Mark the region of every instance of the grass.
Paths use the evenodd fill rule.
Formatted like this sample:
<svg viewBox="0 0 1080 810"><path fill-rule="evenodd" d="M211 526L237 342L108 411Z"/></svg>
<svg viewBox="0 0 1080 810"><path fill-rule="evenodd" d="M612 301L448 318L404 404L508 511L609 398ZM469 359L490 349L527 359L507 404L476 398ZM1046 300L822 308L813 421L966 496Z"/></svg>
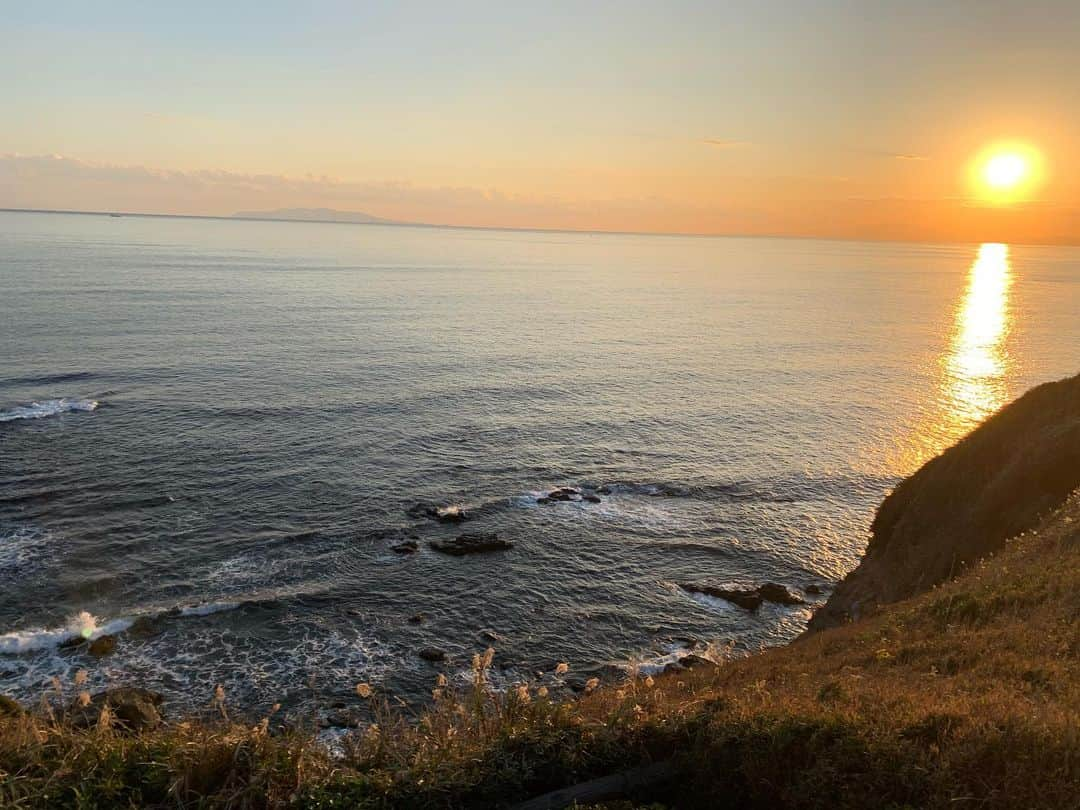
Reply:
<svg viewBox="0 0 1080 810"><path fill-rule="evenodd" d="M121 807L218 808L434 808L507 806L535 795L643 763L672 760L676 778L609 807L728 808L989 808L1080 808L1080 623L1080 497L1075 495L1033 532L1022 535L954 581L860 621L806 637L794 644L712 667L595 688L574 702L562 702L529 684L499 695L488 688L484 672L491 659L477 656L472 687L458 691L436 681L431 705L419 717L405 717L376 692L358 689L357 704L368 707L375 723L351 734L337 759L318 746L310 729L280 729L273 715L250 725L230 722L223 706L215 719L181 723L138 735L125 734L107 722L85 732L71 728L47 701L30 713L0 713L0 806L7 808L106 808Z"/></svg>

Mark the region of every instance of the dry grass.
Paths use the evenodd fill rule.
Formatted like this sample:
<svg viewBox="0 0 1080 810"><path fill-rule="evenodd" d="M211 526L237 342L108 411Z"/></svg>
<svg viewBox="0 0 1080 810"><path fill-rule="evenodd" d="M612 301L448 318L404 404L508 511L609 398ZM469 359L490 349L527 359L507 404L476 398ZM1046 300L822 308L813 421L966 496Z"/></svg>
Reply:
<svg viewBox="0 0 1080 810"><path fill-rule="evenodd" d="M416 719L403 716L366 684L357 685L357 702L370 708L376 722L349 737L343 758L330 758L303 728L276 732L273 717L251 727L229 722L223 704L217 720L179 724L140 735L126 735L106 724L78 732L47 711L0 719L0 807L336 807L487 807L503 805L639 763L672 758L679 778L638 800L673 807L897 807L1080 807L1080 626L1080 498L1074 497L1035 532L1022 536L957 580L858 623L817 634L792 645L712 668L600 687L568 704L529 684L498 695L486 686L489 657L478 655L471 687L456 692L441 680L434 683L432 706Z"/></svg>

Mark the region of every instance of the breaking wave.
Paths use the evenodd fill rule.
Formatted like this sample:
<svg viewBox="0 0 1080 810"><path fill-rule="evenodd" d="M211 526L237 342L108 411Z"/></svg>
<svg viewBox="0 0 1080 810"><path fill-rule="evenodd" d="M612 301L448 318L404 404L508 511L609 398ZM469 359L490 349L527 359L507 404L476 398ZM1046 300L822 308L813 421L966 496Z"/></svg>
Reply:
<svg viewBox="0 0 1080 810"><path fill-rule="evenodd" d="M98 401L90 399L77 399L62 398L38 401L25 406L19 406L6 410L0 411L0 422L7 422L19 420L46 418L68 412L87 412L94 411L99 405Z"/></svg>

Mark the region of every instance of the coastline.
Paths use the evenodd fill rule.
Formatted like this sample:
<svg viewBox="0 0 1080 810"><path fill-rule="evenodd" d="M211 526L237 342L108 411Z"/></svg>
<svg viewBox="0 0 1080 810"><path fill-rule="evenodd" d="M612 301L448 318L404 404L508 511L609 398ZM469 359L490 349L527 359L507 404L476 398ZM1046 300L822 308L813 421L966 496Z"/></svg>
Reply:
<svg viewBox="0 0 1080 810"><path fill-rule="evenodd" d="M337 707L351 733L332 735L333 751L319 750L317 726L281 724L276 708L253 725L236 726L224 690L215 695L203 716L165 724L154 695L137 689L118 695L72 695L80 685L56 684L56 692L33 713L7 702L0 709L14 745L0 746L0 770L25 774L52 756L108 757L118 744L131 756L147 757L145 746L203 746L165 769L183 775L184 796L218 807L224 782L193 780L211 758L244 750L253 767L241 776L228 766L229 780L240 778L262 806L497 807L618 772L628 764L668 763L626 789L640 801L675 800L674 806L817 806L829 795L838 807L863 807L870 800L938 807L968 795L988 806L1060 807L1075 794L1080 685L1076 676L1080 651L1072 618L1080 608L1080 419L1080 376L1035 388L904 482L893 495L915 510L901 524L942 520L923 497L907 498L917 488L968 487L992 493L996 481L1016 496L1007 504L995 495L965 513L971 533L946 532L968 556L956 576L918 578L898 600L885 593L863 616L809 632L793 644L717 665L702 658L657 676L632 673L619 684L588 678L577 700L560 701L546 685L523 685L500 694L487 681L495 650L474 657L472 683L463 688L435 678L431 706L411 719L366 683L357 684L355 705ZM153 805L150 782L122 783L125 795ZM923 545L907 543L905 560L922 547L928 564L940 558L941 543ZM877 534L865 559L881 559L881 545L896 551L893 535ZM1007 537L983 531L986 519L1009 527ZM994 448L996 466L984 469L983 442ZM875 526L891 513L886 499ZM1030 481L1035 489L1018 491L1016 481ZM51 748L39 747L43 732Z"/></svg>

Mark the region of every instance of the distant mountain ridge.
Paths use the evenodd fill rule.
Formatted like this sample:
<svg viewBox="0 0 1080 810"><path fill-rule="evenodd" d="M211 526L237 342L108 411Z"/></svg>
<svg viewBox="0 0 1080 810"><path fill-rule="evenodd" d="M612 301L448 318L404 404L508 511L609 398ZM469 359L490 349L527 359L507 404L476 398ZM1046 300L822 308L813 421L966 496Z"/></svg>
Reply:
<svg viewBox="0 0 1080 810"><path fill-rule="evenodd" d="M336 222L360 224L408 224L401 221L377 217L364 212L344 211L326 208L282 208L263 211L241 211L233 214L231 218L244 219L308 221L323 222Z"/></svg>

